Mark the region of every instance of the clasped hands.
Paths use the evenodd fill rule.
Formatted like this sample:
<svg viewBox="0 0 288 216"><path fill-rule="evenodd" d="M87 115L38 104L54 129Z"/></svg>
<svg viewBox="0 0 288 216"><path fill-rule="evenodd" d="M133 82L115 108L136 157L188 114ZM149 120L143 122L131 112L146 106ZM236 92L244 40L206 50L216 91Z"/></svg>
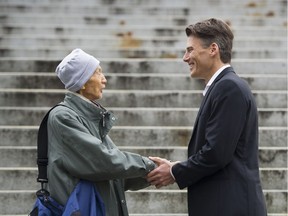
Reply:
<svg viewBox="0 0 288 216"><path fill-rule="evenodd" d="M175 180L170 171L172 166L178 162L172 162L166 159L165 159L158 157L149 157L149 159L150 159L156 163L157 167L153 170L147 175L147 180L151 185L155 185L156 188L160 188L174 183L175 181Z"/></svg>

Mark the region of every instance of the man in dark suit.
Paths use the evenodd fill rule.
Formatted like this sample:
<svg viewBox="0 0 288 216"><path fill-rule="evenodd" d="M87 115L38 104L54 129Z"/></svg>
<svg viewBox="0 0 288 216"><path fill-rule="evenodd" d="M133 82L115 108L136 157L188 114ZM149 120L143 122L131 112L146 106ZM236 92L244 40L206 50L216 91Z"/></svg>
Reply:
<svg viewBox="0 0 288 216"><path fill-rule="evenodd" d="M188 187L188 211L190 216L263 216L267 215L259 174L258 155L258 117L256 103L249 87L244 80L238 77L230 65L233 40L234 36L228 25L222 21L213 18L186 27L187 45L183 60L189 65L191 77L205 80L206 87L203 93L204 97L200 107L188 148L188 160L180 162L173 162L157 157L151 157L159 166L148 175L148 181L158 188L176 182L181 189Z"/></svg>

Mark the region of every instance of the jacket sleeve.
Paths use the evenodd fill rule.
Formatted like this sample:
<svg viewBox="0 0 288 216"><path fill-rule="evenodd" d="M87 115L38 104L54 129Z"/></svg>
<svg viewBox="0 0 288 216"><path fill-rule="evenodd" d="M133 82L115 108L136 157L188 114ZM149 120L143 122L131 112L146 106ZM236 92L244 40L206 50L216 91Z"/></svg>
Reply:
<svg viewBox="0 0 288 216"><path fill-rule="evenodd" d="M147 187L151 185L147 182L146 178L138 177L139 178L125 179L124 186L124 190L127 191L125 190L130 190L134 191L142 189Z"/></svg>
<svg viewBox="0 0 288 216"><path fill-rule="evenodd" d="M56 142L52 143L57 146L58 152L57 163L61 163L65 170L71 175L78 178L94 181L109 180L123 178L130 178L143 177L155 167L154 163L146 157L142 157L141 155L128 152L121 151L114 145L110 146L104 143L112 142L107 135L104 139L108 142L103 142L99 139L91 134L87 128L82 124L80 119L72 113L74 111L65 110L65 112L58 110L53 114L48 122L53 134L57 134L55 136Z"/></svg>
<svg viewBox="0 0 288 216"><path fill-rule="evenodd" d="M206 106L204 112L199 116L198 129L204 133L203 138L203 146L196 153L191 155L188 160L174 165L172 168L172 172L180 189L190 186L205 177L212 175L224 167L232 161L239 139L245 125L247 109L247 102L243 93L239 87L232 81L227 80L218 84L210 93L210 97L204 106Z"/></svg>

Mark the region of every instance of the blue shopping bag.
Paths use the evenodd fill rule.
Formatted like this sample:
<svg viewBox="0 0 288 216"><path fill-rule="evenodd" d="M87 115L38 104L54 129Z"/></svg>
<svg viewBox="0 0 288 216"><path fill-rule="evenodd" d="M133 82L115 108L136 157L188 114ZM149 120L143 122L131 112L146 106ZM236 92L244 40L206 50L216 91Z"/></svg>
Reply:
<svg viewBox="0 0 288 216"><path fill-rule="evenodd" d="M63 211L64 211L64 207L61 205L51 197L48 191L44 189L40 189L40 190L36 192L37 198L33 207L33 209L30 213L29 216L58 216L62 215Z"/></svg>
<svg viewBox="0 0 288 216"><path fill-rule="evenodd" d="M96 189L93 183L88 181L82 180L77 184L77 185L73 192L69 198L66 204L65 209L63 213L63 216L81 215L82 216L105 216L105 208L104 203L102 199Z"/></svg>
<svg viewBox="0 0 288 216"><path fill-rule="evenodd" d="M33 209L29 215L30 216L105 216L105 208L104 203L101 197L97 191L93 183L85 180L80 180L71 194L65 206L64 207L58 203L52 198L47 190L43 189L37 191L36 196L37 194L37 199L34 205Z"/></svg>

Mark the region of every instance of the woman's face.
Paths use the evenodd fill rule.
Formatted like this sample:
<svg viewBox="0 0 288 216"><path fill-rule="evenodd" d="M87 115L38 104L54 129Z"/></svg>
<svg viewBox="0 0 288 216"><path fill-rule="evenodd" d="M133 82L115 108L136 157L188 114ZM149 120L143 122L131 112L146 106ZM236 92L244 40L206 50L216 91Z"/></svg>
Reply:
<svg viewBox="0 0 288 216"><path fill-rule="evenodd" d="M107 81L103 73L102 72L102 68L99 66L91 77L85 84L81 90L80 88L80 94L90 100L97 100L102 98L102 92L106 85Z"/></svg>

